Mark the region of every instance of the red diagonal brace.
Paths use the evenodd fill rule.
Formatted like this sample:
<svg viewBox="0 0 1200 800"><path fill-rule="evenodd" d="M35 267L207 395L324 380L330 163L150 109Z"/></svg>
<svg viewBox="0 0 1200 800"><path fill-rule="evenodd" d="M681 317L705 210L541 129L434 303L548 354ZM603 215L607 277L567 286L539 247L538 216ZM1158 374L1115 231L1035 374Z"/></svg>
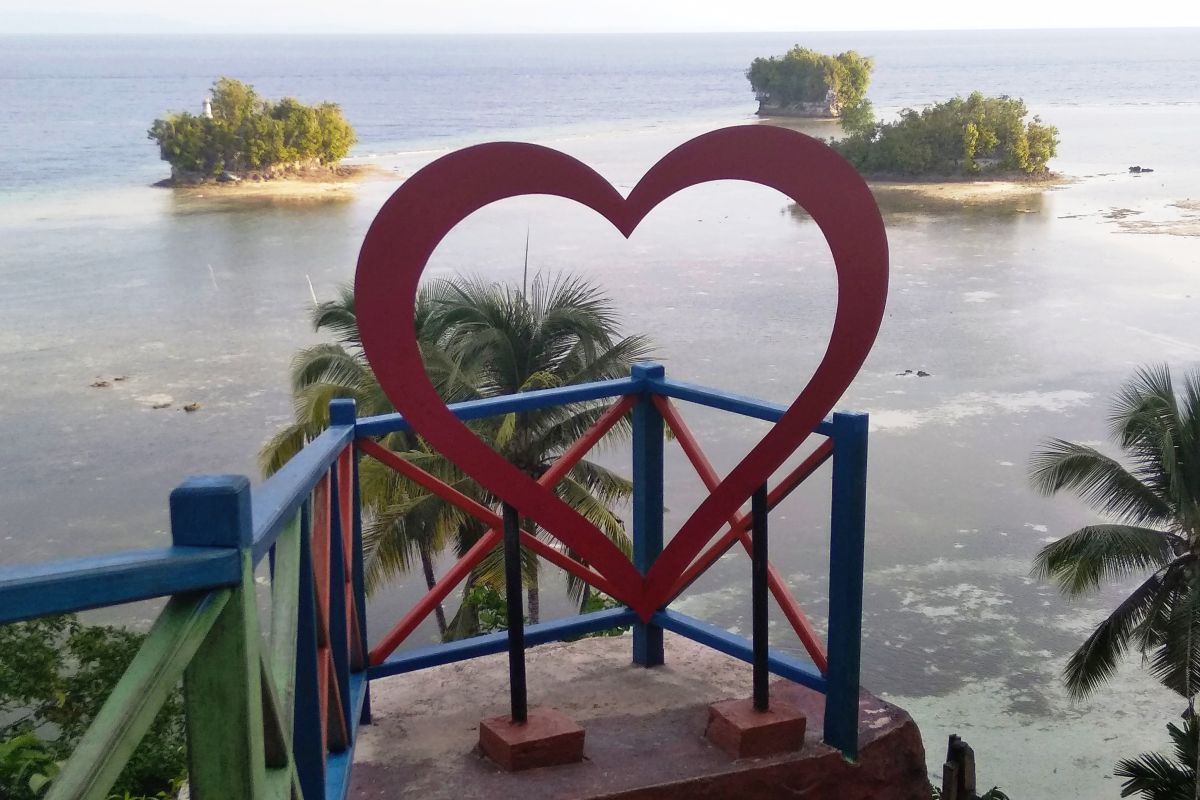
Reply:
<svg viewBox="0 0 1200 800"><path fill-rule="evenodd" d="M370 439L361 438L356 441L362 451L402 473L438 496L452 503L491 526L487 532L435 585L370 652L371 665L382 663L449 594L502 538L502 520L494 512ZM537 481L544 486L551 487L557 484L586 454L637 402L637 396L626 396L613 405L569 448L546 471ZM600 590L628 604L630 598L623 597L617 587L588 567L526 532L522 532L522 542L536 553Z"/></svg>
<svg viewBox="0 0 1200 800"><path fill-rule="evenodd" d="M828 669L828 661L823 644L773 564L768 564L768 585L777 602L819 670L823 673ZM715 470L677 410L666 396L655 395L653 402L674 434L708 490L713 491L721 482ZM747 533L748 515L729 519L730 529L724 537L740 540L748 553L751 548L751 542ZM710 560L700 571L712 563Z"/></svg>
<svg viewBox="0 0 1200 800"><path fill-rule="evenodd" d="M671 596L672 601L684 591L710 566L743 537L743 533L750 530L751 519L748 513L739 516L736 521L738 527L729 529L692 563L680 577L672 589ZM827 439L803 461L800 465L770 490L768 497L768 509L773 509L783 501L796 488L831 457L833 452L833 441Z"/></svg>

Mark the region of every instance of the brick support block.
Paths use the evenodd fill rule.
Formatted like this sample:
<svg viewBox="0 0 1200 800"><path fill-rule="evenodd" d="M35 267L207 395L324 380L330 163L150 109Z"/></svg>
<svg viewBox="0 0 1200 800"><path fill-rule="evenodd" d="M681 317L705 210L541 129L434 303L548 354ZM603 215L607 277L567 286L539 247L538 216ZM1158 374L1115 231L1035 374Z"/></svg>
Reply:
<svg viewBox="0 0 1200 800"><path fill-rule="evenodd" d="M479 745L484 754L506 771L513 772L535 768L579 762L583 757L585 733L581 727L563 713L551 708L530 708L525 724L514 724L509 716L504 716L482 720L479 727Z"/></svg>
<svg viewBox="0 0 1200 800"><path fill-rule="evenodd" d="M756 711L751 699L723 701L710 705L708 723L705 735L712 743L736 759L762 757L800 750L803 746L806 727L806 717L799 709L773 697L768 711Z"/></svg>

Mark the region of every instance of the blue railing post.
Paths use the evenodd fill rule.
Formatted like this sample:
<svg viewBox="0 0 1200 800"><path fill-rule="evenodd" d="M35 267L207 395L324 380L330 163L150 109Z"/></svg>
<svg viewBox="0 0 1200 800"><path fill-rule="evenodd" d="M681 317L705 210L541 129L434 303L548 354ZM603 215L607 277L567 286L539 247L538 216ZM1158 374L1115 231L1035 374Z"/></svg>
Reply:
<svg viewBox="0 0 1200 800"><path fill-rule="evenodd" d="M352 444L352 492L351 496L352 514L352 557L351 572L359 636L358 646L364 658L369 649L366 622L366 603L361 514L361 499L359 473L359 453L357 445ZM331 401L329 408L331 426L357 428L356 401L344 398ZM364 687L360 723L369 724L371 720L369 682ZM367 668L364 664L355 666L355 670Z"/></svg>
<svg viewBox="0 0 1200 800"><path fill-rule="evenodd" d="M833 456L829 602L827 693L824 720L824 738L827 744L837 748L849 759L857 759L858 747L861 633L865 534L868 418L864 413L839 413L833 415Z"/></svg>
<svg viewBox="0 0 1200 800"><path fill-rule="evenodd" d="M653 402L653 395L644 390L633 410L633 434L632 447L633 493L632 516L634 565L645 575L663 549L663 478L664 434L663 419ZM633 628L633 662L648 667L664 664L662 627L637 622ZM632 367L631 377L636 380L662 379L665 375L664 367L655 363L642 363Z"/></svg>

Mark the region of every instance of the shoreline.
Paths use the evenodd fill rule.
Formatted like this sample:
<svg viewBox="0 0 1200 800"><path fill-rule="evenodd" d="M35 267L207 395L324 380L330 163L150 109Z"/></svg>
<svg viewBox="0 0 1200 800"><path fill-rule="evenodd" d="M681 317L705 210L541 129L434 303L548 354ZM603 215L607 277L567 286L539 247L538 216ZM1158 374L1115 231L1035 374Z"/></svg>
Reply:
<svg viewBox="0 0 1200 800"><path fill-rule="evenodd" d="M214 199L267 198L300 200L311 199L331 199L349 197L354 189L370 178L380 178L390 173L376 165L370 164L341 165L333 170L319 170L264 179L245 178L235 182L208 181L197 184L177 184L169 178L151 185L155 188L171 189L177 197Z"/></svg>
<svg viewBox="0 0 1200 800"><path fill-rule="evenodd" d="M1048 191L1053 191L1076 182L1076 178L1059 174L1054 174L1032 179L1022 179L1018 177L971 178L942 177L922 179L865 178L871 191L882 205L910 205L916 203L918 209L935 210L965 206L986 206L1010 204L1039 197Z"/></svg>

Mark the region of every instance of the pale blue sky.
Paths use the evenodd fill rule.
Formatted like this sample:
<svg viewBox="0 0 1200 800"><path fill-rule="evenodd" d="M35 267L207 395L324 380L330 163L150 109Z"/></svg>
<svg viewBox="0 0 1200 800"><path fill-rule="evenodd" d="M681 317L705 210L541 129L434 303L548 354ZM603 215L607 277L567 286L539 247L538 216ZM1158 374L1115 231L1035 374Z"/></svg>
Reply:
<svg viewBox="0 0 1200 800"><path fill-rule="evenodd" d="M160 0L0 0L0 33L59 32L249 32L412 33L682 31L788 31L1200 26L1200 2L1172 0L1090 0L1006 0L1002 3L967 2L963 0L816 2L812 0L561 0L249 0L210 0L198 3L167 3Z"/></svg>

